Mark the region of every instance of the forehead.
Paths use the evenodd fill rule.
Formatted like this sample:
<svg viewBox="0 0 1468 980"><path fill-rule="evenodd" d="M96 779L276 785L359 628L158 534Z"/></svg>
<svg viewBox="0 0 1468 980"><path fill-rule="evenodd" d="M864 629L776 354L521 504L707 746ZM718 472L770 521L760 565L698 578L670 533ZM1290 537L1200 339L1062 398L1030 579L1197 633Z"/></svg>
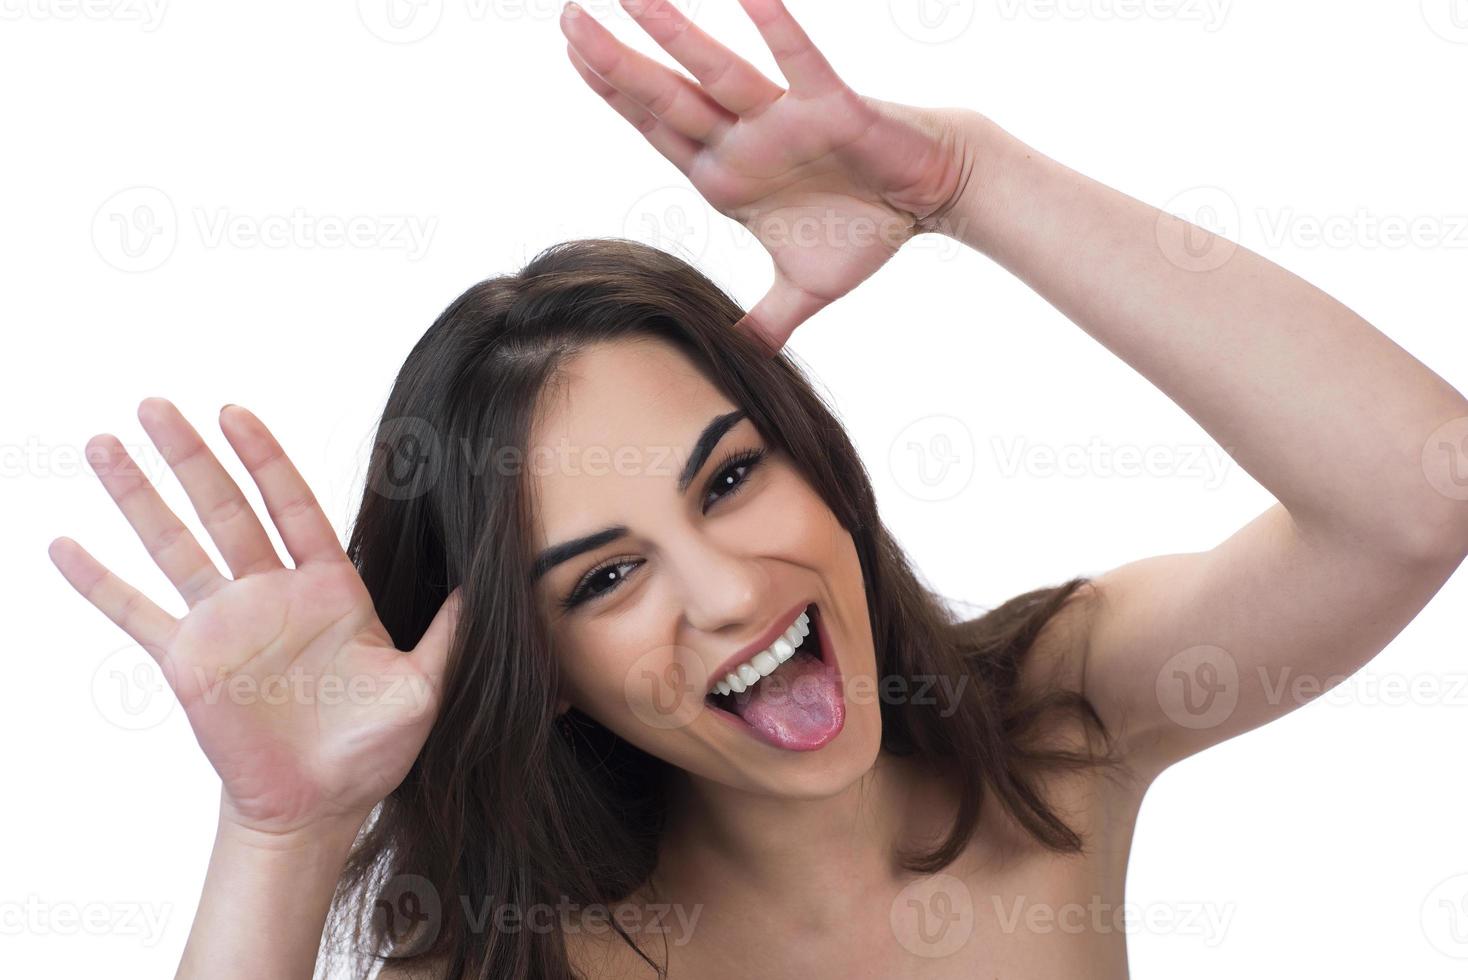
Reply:
<svg viewBox="0 0 1468 980"><path fill-rule="evenodd" d="M541 529L555 533L606 513L620 499L641 493L673 496L677 474L702 429L713 417L736 408L679 349L656 338L636 338L597 345L567 360L557 382L548 390L530 434L530 487Z"/></svg>

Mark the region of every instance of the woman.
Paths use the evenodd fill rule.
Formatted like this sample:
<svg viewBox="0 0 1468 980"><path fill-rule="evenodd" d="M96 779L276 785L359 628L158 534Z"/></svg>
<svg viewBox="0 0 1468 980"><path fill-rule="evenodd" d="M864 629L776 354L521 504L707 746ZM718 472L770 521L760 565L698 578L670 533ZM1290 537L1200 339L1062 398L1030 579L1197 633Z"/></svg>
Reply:
<svg viewBox="0 0 1468 980"><path fill-rule="evenodd" d="M286 568L236 486L171 404L149 398L138 414L181 480L234 577L226 579L110 438L88 447L102 481L190 608L176 621L65 538L50 553L69 582L160 661L223 785L216 846L179 977L308 976L326 922L348 950L388 956L382 976L713 977L1125 977L1125 935L1105 913L1043 930L1025 910L1119 908L1134 817L1149 784L1170 764L1297 707L1270 692L1272 670L1339 679L1362 666L1414 617L1464 558L1468 517L1451 490L1447 438L1468 416L1464 397L1341 304L1267 261L1060 166L969 109L922 110L860 97L842 83L777 0L742 0L790 83L778 87L661 2L626 4L636 20L696 81L635 54L571 5L561 20L575 69L721 212L748 225L774 256L776 285L748 315L684 262L619 240L551 247L517 274L476 284L447 308L409 355L384 409L364 497L345 550L281 447L251 413L227 405L219 424L258 486L295 566ZM996 259L1179 403L1280 501L1210 551L1158 556L1019 596L974 621L958 622L921 583L877 518L871 487L853 447L781 347L803 321L874 273L910 237L945 233Z"/></svg>

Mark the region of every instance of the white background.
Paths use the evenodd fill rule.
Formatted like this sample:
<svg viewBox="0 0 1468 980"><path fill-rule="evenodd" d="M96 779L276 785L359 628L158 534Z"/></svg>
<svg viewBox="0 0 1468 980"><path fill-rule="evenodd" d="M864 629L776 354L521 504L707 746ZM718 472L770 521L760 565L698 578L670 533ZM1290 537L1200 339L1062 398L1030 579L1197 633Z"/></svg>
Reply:
<svg viewBox="0 0 1468 980"><path fill-rule="evenodd" d="M215 423L222 403L244 403L274 429L345 535L374 421L405 353L449 300L477 279L514 270L542 247L567 238L625 235L680 251L748 306L764 294L770 265L758 243L713 210L570 67L553 2L423 1L394 27L382 2L209 4L0 0L1 310L8 377L0 395L8 682L0 719L10 778L0 822L0 971L15 977L170 977L187 936L212 841L218 782L143 652L74 592L46 558L47 542L65 533L176 615L185 609L81 457L92 434L117 434L196 532L199 522L135 418L138 401L159 394L181 406L258 505L252 484ZM1468 140L1460 100L1468 84L1468 3L1227 0L942 0L845 3L790 0L794 14L856 90L895 102L976 107L1045 153L1141 199L1216 228L1338 297L1459 388L1468 389L1463 288L1468 279ZM854 294L804 325L791 344L841 411L877 483L884 516L936 589L982 605L1151 554L1211 548L1272 501L1168 398L989 260L947 239L923 237ZM1135 978L1462 976L1468 960L1468 798L1461 751L1468 729L1462 574L1354 682L1294 714L1176 766L1148 796L1138 828L1127 897L1145 922L1128 940ZM683 2L701 26L780 79L756 31L733 0ZM941 485L925 483L904 446L947 438L959 464ZM582 4L628 42L670 63L619 8L605 0ZM325 224L360 218L361 240L329 248L315 236ZM1116 473L1127 446L1154 452L1152 473ZM1047 469L1035 452L1080 453L1075 468ZM1199 909L1227 919L1226 930L1188 920ZM1414 224L1415 242L1390 238L1392 222Z"/></svg>

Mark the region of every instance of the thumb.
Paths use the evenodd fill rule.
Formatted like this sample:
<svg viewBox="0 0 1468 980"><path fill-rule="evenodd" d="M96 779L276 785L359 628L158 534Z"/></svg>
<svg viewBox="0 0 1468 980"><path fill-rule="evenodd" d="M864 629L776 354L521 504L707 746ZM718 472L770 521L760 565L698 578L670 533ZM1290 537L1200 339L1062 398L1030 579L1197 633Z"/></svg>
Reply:
<svg viewBox="0 0 1468 980"><path fill-rule="evenodd" d="M791 283L782 275L777 273L776 280L765 296L735 326L752 334L766 345L772 355L780 351L798 326L825 306L827 302Z"/></svg>
<svg viewBox="0 0 1468 980"><path fill-rule="evenodd" d="M411 652L409 656L437 689L446 668L448 654L458 622L463 600L461 585L450 592L431 622L419 642Z"/></svg>

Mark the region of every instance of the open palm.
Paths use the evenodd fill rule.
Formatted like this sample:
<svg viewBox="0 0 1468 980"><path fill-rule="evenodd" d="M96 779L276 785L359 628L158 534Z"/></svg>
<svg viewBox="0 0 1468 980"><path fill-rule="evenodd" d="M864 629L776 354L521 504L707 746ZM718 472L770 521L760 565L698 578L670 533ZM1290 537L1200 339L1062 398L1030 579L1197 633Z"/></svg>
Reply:
<svg viewBox="0 0 1468 980"><path fill-rule="evenodd" d="M903 106L858 95L840 79L779 0L740 0L771 50L790 87L785 90L695 26L667 0L621 0L638 25L695 76L696 82L630 49L573 3L565 8L561 21L571 60L586 82L688 178L716 210L744 224L772 254L776 282L745 323L777 351L800 323L868 278L912 236L932 229L931 224L957 197L964 175L956 134L942 111Z"/></svg>
<svg viewBox="0 0 1468 980"><path fill-rule="evenodd" d="M228 818L265 833L288 833L322 821L362 818L405 777L433 722L458 599L451 595L412 654L398 651L375 613L370 595L308 487L268 430L249 411L233 406L221 412L221 427L251 474L296 566L286 568L240 489L177 409L164 399L150 398L139 405L139 419L177 476L235 578L225 577L112 436L97 436L86 447L93 468L160 568L184 597L190 610L177 620L109 571L69 537L53 540L49 555L70 584L154 657L189 718L197 739L222 781Z"/></svg>

